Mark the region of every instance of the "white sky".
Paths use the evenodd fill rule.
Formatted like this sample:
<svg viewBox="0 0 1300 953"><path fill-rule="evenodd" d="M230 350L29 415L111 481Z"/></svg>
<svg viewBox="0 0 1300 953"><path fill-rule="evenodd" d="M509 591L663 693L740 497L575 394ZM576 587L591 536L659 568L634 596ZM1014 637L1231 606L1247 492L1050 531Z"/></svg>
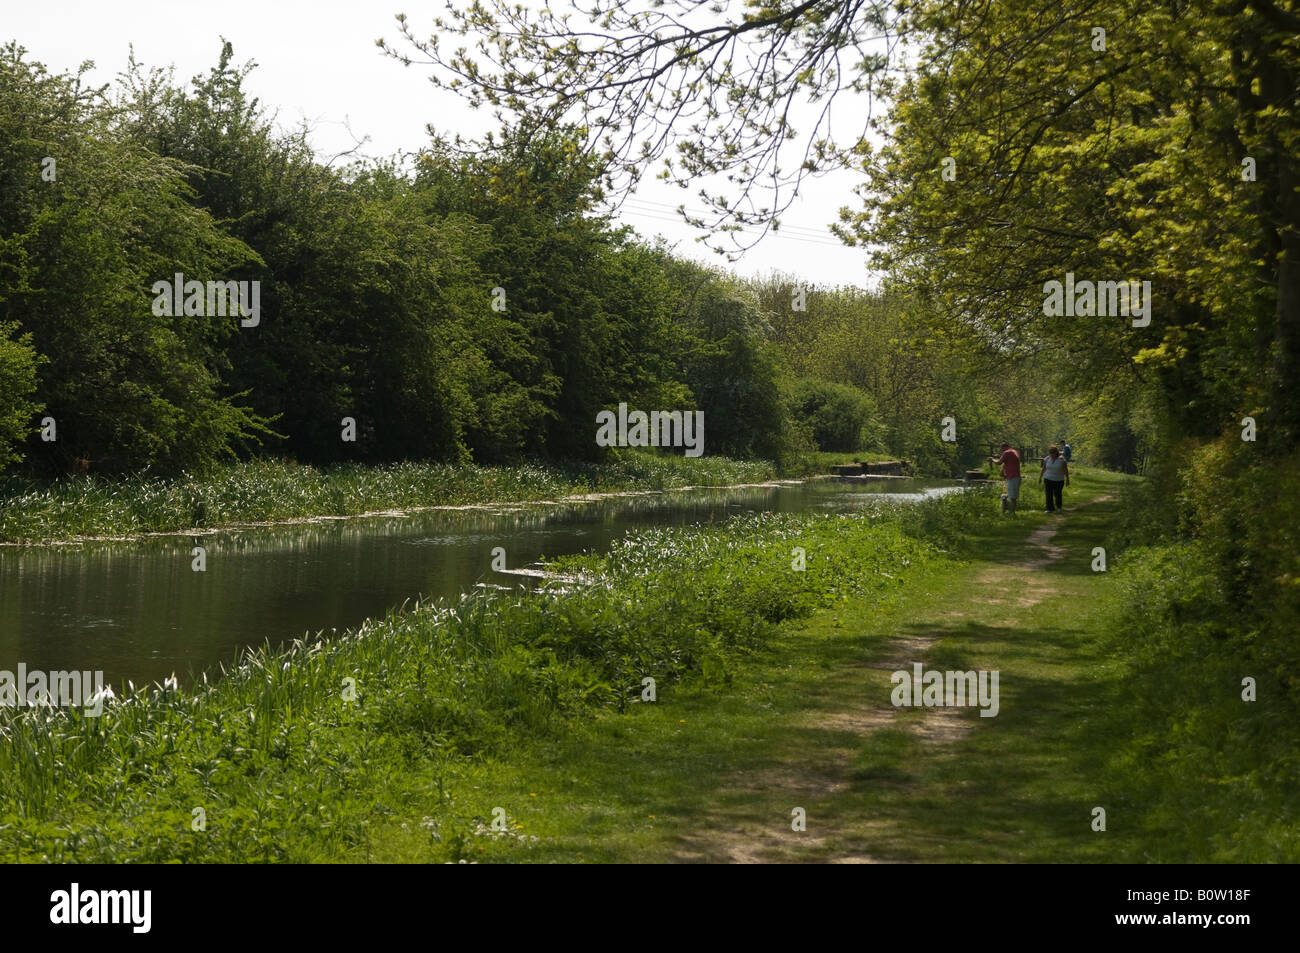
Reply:
<svg viewBox="0 0 1300 953"><path fill-rule="evenodd" d="M427 141L426 122L448 133L479 134L492 126L490 114L472 111L456 95L436 90L427 81L428 67L405 67L382 54L373 41L382 36L397 50L403 46L392 15L404 11L417 36L427 35L444 0L168 0L0 0L0 41L16 40L52 71L74 70L83 60L95 61L94 81L110 83L127 64L130 43L144 66L174 67L181 83L215 65L222 35L233 43L236 63L254 60L259 66L248 79L249 90L278 115L282 126L296 126L305 116L314 130L313 141L319 155L328 156L353 147L348 130L371 139L363 150L373 157L418 149ZM842 205L858 206L850 190L859 180L849 172L810 181L781 223L784 234L768 236L731 269L743 274L791 273L817 284L870 284L864 250L844 247L826 229ZM648 180L624 209L621 218L644 235L662 234L684 254L718 264L726 262L693 242L697 232L674 219L678 202L696 207L695 192Z"/></svg>

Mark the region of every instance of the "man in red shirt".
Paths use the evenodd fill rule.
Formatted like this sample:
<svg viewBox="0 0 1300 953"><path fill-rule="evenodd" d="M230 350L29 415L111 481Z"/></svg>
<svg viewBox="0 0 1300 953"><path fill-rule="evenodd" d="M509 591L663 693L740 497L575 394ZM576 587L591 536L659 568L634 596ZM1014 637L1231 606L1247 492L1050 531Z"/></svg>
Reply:
<svg viewBox="0 0 1300 953"><path fill-rule="evenodd" d="M1020 460L1018 453L1007 443L1002 443L1000 457L991 457L990 461L1001 464L1001 474L1006 481L1008 504L1008 511L1015 514L1021 481Z"/></svg>

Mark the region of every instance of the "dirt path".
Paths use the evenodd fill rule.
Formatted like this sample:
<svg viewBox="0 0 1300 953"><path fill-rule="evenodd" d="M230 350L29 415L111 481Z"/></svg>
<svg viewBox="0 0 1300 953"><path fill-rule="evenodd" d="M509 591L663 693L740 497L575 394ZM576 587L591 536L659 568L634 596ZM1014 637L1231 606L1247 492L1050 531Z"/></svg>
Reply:
<svg viewBox="0 0 1300 953"><path fill-rule="evenodd" d="M751 863L800 861L810 857L832 863L875 863L881 859L840 844L842 832L809 822L807 831L792 831L788 812L795 807L833 798L851 786L855 759L870 738L890 736L891 743L910 743L925 756L960 742L977 728L978 714L970 709L947 707L899 708L888 703L888 672L909 671L917 661L926 666L942 631L971 622L997 629L1016 625L1016 616L1052 596L1053 584L1045 569L1065 557L1065 549L1053 541L1064 520L1059 514L1031 532L1024 542L1029 552L1022 560L988 565L973 572L963 605L953 605L911 625L916 630L897 635L876 646L867 660L828 672L822 696L838 700L861 699L861 704L817 708L796 720L793 726L816 740L778 753L761 771L725 780L722 787L732 795L707 817L699 832L686 837L675 857L678 861ZM854 817L852 841L888 843L904 840L907 832L887 817ZM774 804L790 804L774 822ZM900 783L898 797L908 797L915 793ZM764 818L754 816L755 806L767 810Z"/></svg>

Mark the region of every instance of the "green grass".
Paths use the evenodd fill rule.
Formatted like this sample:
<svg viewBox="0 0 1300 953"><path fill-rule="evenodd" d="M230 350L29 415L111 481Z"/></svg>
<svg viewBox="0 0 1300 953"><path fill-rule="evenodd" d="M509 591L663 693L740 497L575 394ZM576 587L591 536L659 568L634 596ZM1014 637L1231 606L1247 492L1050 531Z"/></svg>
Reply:
<svg viewBox="0 0 1300 953"><path fill-rule="evenodd" d="M998 516L993 488L910 507L877 506L853 516L766 515L698 529L658 529L631 536L606 556L567 560L600 580L575 592L485 596L393 614L332 643L304 642L285 655L262 651L209 690L139 692L95 721L75 713L8 712L0 736L0 857L13 861L189 861L608 862L748 859L1020 862L1296 860L1295 721L1276 700L1241 707L1231 656L1189 636L1169 614L1173 589L1194 597L1201 568L1189 554L1110 553L1110 572L1092 573L1092 550L1120 536L1122 510L1113 498L1129 481L1081 468L1054 539L1063 557L1039 571L1019 567L1029 534L1051 518L1028 505L1012 519ZM889 663L1000 671L1001 711L995 719L964 711L937 741L926 711L889 707ZM807 811L807 833L789 830L795 807ZM1092 809L1106 808L1108 831L1092 831ZM657 699L641 701L644 677L656 678ZM806 571L790 569L795 546L806 551ZM196 808L206 814L206 829L191 830ZM355 679L357 700L345 700L345 679Z"/></svg>
<svg viewBox="0 0 1300 953"><path fill-rule="evenodd" d="M925 520L957 520L958 501L945 501L930 517L884 504L856 516L767 514L696 529L657 529L626 538L606 556L571 559L570 565L599 575L599 583L569 593L483 594L449 605L419 606L372 622L336 642L300 641L288 653L259 652L206 691L144 690L111 704L99 719L60 711L9 709L0 712L0 857L18 861L316 860L373 858L388 847L374 832L402 822L416 828L426 815L439 825L443 858L486 817L459 815L448 787L461 772L482 764L508 762L523 739L560 737L600 713L635 709L646 676L666 691L685 678L723 686L777 633L781 622L849 598L874 599L900 585L905 569L935 557L935 546L912 535ZM807 571L791 570L792 547L808 548ZM206 811L207 827L199 836L189 826L195 809Z"/></svg>
<svg viewBox="0 0 1300 953"><path fill-rule="evenodd" d="M1103 632L1075 638L1092 617L1085 613L1078 627L1060 622L1060 604L1098 581L1078 570L1092 557L1087 543L1108 523L1107 504L1074 511L1070 555L1055 571L1059 594L1009 617L1001 606L968 612L980 573L1017 558L1027 532L1047 517L1030 509L1013 520L965 519L958 534L940 507L916 516L951 555L917 567L886 600L853 600L785 626L779 639L726 689L694 681L654 706L640 706L628 717L597 719L558 741L544 742L506 762L478 766L464 777L480 805L495 799L540 839L536 845L486 842L483 859L606 862L738 859L818 861L847 856L892 861L1092 861L1110 859L1120 838L1091 832L1089 811L1101 799L1113 730L1100 731L1091 716L1102 713L1122 666L1105 658ZM928 667L1002 670L1002 712L994 719L974 718L969 738L951 747L925 745L906 727L922 714L913 710L864 737L843 729L843 714L889 698L888 672L870 669L892 636L922 634L939 639L923 659ZM793 807L807 810L809 838L789 831ZM1074 480L1087 497L1097 496L1109 477ZM410 842L394 858L417 859Z"/></svg>
<svg viewBox="0 0 1300 953"><path fill-rule="evenodd" d="M1043 588L1033 604L978 601L1017 598L1026 536L1048 518L1031 508L1005 521L970 520L958 535L939 507L920 517L952 556L916 566L898 589L878 599L855 599L793 621L726 685L691 679L650 705L588 721L562 736L522 745L510 757L457 768L455 811L485 818L496 805L537 842L487 836L471 839L468 857L497 862L586 862L868 859L901 862L1249 862L1297 860L1296 719L1276 702L1244 709L1235 682L1215 676L1232 658L1214 659L1192 640L1193 656L1134 643L1133 615L1168 597L1150 587L1160 569L1145 553L1111 554L1108 574L1092 572L1093 548L1121 535L1123 510L1115 499L1079 506L1132 483L1081 467L1066 498L1070 507L1054 539L1065 556L1040 572ZM1001 671L1001 713L989 720L967 711L967 732L945 744L928 743L916 727L925 714L911 709L867 732L847 730L844 716L888 698L888 672L875 669L892 637L933 637L923 659L928 667ZM412 861L445 856L425 830L395 827L378 858ZM807 833L790 831L791 809L807 810ZM1200 568L1187 561L1187 578L1173 575L1167 587L1185 586ZM1107 811L1107 831L1092 830L1094 807ZM1230 687L1207 693L1207 676Z"/></svg>
<svg viewBox="0 0 1300 953"><path fill-rule="evenodd" d="M712 457L693 458L644 450L623 450L605 464L479 466L420 463L405 463L379 466L341 465L323 469L281 461L254 461L219 467L200 475L168 479L138 477L113 480L93 477L71 478L51 482L18 477L0 478L0 542L46 542L93 536L121 537L319 516L343 516L384 509L542 500L580 493L667 489L688 486L719 486L772 479L776 473L771 463Z"/></svg>

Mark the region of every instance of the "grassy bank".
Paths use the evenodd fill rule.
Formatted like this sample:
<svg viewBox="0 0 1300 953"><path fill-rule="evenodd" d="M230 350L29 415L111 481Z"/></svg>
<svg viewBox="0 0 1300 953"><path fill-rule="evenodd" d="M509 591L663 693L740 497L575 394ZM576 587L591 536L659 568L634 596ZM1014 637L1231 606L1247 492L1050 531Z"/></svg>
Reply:
<svg viewBox="0 0 1300 953"><path fill-rule="evenodd" d="M556 739L603 713L615 717L639 706L649 677L666 696L685 678L723 689L779 631L781 623L851 600L870 602L887 596L972 520L991 519L990 499L949 499L921 508L882 507L852 517L768 515L695 530L654 530L629 538L605 557L574 560L574 567L599 576L599 583L568 593L496 594L471 597L454 606L424 606L372 622L337 642L300 644L285 655L262 652L206 692L145 691L112 703L100 719L23 708L0 711L6 722L0 741L0 855L7 860L323 860L374 857L402 834L402 823L423 833L443 860L464 857L482 819L455 800L460 780L486 763L503 764L538 739ZM796 545L806 550L806 570L792 568ZM203 832L191 830L196 810L206 819Z"/></svg>
<svg viewBox="0 0 1300 953"><path fill-rule="evenodd" d="M1074 477L1066 522L1057 535L1065 551L1048 578L1036 579L1018 563L1040 551L1027 540L1053 525L1051 517L1028 507L1014 520L991 518L995 502L986 495L918 509L919 530L940 552L899 572L899 585L875 599L852 597L784 625L779 635L725 686L691 679L668 699L638 708L627 717L592 719L560 738L540 740L511 758L463 767L458 800L483 813L488 803L504 803L537 843L488 836L472 846L473 854L486 860L608 862L651 861L1094 861L1114 859L1136 841L1129 832L1107 838L1090 830L1090 808L1131 785L1109 764L1130 726L1108 720L1126 668L1109 641L1110 579L1090 571L1092 543L1106 540L1114 504L1090 502L1117 488L1111 475L1086 473ZM893 709L889 673L914 662L949 670L1001 670L1001 712L983 720L973 712ZM430 856L418 833L402 831L382 856L413 861ZM791 811L806 810L807 831L791 831Z"/></svg>
<svg viewBox="0 0 1300 953"><path fill-rule="evenodd" d="M900 586L878 598L855 598L792 621L726 685L690 679L669 697L620 717L590 719L561 737L537 741L508 758L461 766L454 809L487 818L490 805L501 805L537 842L488 834L474 841L469 856L495 861L1275 862L1300 861L1296 718L1275 675L1260 676L1260 701L1243 703L1239 676L1252 665L1237 648L1207 632L1205 597L1215 580L1192 551L1117 550L1131 516L1119 500L1136 482L1084 469L1076 475L1063 520L1028 509L1016 520L971 519L942 545L947 554L909 567ZM942 670L999 670L1002 708L996 718L980 719L973 710L891 709L889 672L917 661ZM396 830L380 857L413 861L443 855L425 830ZM1093 572L1096 546L1108 548L1108 571ZM791 810L806 810L807 831L791 831ZM1106 830L1093 830L1097 807L1106 810Z"/></svg>
<svg viewBox="0 0 1300 953"><path fill-rule="evenodd" d="M1068 494L1064 519L1027 509L1014 519L1000 518L992 488L911 507L879 507L850 516L768 515L697 529L657 529L630 537L608 555L566 561L598 581L571 592L482 595L453 606L424 606L372 622L338 642L300 644L284 655L264 652L205 692L149 691L111 704L102 719L10 710L0 744L0 858L31 861L643 861L647 860L1146 861L1297 860L1296 725L1266 671L1259 676L1261 702L1243 706L1234 655L1185 629L1172 605L1197 598L1200 568L1188 554L1110 551L1108 572L1093 572L1093 549L1123 535L1120 477L1081 470ZM973 710L892 709L888 673L917 660L929 668L1001 671L999 716L981 720ZM808 831L789 830L794 807L807 811ZM1092 830L1094 807L1107 810L1107 831ZM805 551L806 569L794 570L795 546Z"/></svg>
<svg viewBox="0 0 1300 953"><path fill-rule="evenodd" d="M418 463L377 466L347 465L323 469L279 461L257 461L227 465L195 476L172 479L80 477L49 482L16 477L0 478L0 542L36 542L66 540L81 536L119 537L320 516L344 516L385 509L542 500L580 493L667 489L686 486L717 486L767 480L777 475L774 466L764 461L740 461L717 457L693 458L628 449L604 464L535 464L491 467ZM815 472L815 461L792 472Z"/></svg>
<svg viewBox="0 0 1300 953"><path fill-rule="evenodd" d="M1184 541L1133 550L1118 582L1123 591L1113 630L1114 650L1128 658L1130 674L1124 693L1116 699L1115 720L1125 738L1116 755L1117 770L1129 780L1127 802L1141 806L1141 825L1149 838L1149 846L1133 859L1175 862L1300 862L1300 713L1295 707L1295 671L1270 659L1272 647L1287 630L1268 632L1268 642L1250 628L1254 622L1226 590L1224 576L1197 543Z"/></svg>

